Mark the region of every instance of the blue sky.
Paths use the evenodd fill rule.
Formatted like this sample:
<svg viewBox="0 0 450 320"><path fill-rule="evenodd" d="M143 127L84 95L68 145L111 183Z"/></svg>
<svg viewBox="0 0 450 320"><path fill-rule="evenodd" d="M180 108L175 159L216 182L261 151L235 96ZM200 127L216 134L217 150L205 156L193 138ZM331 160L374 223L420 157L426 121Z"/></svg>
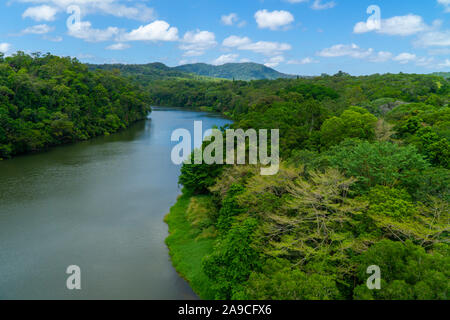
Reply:
<svg viewBox="0 0 450 320"><path fill-rule="evenodd" d="M113 0L7 0L0 3L0 52L11 54L18 50L29 52L50 52L57 55L76 57L83 62L100 63L145 63L159 61L171 66L187 63L201 62L217 64L251 61L265 64L283 72L302 75L333 74L340 70L356 75L389 72L427 73L437 71L450 71L450 0L225 0L151 0L147 1Z"/></svg>

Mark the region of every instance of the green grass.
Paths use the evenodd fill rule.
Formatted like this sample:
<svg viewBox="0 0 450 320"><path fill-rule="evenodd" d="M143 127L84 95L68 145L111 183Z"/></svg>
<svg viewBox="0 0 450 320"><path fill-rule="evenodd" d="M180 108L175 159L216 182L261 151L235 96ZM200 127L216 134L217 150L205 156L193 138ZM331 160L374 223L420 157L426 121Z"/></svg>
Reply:
<svg viewBox="0 0 450 320"><path fill-rule="evenodd" d="M213 252L214 237L204 237L205 232L210 235L211 226L207 229L201 229L200 225L195 224L193 225L189 222L188 211L192 209L193 200L196 208L199 203L205 203L209 202L209 197L192 197L184 193L171 209L165 220L169 227L170 236L166 239L166 243L169 248L173 264L178 273L187 280L194 291L201 299L214 299L215 294L212 288L212 284L202 270L202 258Z"/></svg>

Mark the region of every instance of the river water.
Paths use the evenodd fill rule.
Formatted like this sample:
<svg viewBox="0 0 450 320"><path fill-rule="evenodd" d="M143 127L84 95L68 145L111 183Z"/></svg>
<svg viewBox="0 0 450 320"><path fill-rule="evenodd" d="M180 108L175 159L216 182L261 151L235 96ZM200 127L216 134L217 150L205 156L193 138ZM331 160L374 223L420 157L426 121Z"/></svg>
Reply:
<svg viewBox="0 0 450 320"><path fill-rule="evenodd" d="M216 125L223 126L230 121L208 113L166 108L155 108L147 121L141 122L120 133L72 145L54 148L45 153L23 156L7 161L0 161L0 299L197 299L195 295L185 281L179 277L172 266L164 241L169 233L163 219L181 191L177 183L180 167L171 163L170 156L174 143L170 139L173 129L185 128L193 132L194 121L203 121L204 130ZM72 264L81 268L81 290L68 290L66 286L66 268Z"/></svg>

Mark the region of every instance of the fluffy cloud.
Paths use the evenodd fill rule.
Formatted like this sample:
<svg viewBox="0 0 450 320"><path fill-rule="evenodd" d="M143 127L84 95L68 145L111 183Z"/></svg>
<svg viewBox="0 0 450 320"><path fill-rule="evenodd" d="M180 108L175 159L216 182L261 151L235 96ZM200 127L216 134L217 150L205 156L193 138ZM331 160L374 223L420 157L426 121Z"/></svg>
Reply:
<svg viewBox="0 0 450 320"><path fill-rule="evenodd" d="M271 30L277 30L281 28L281 27L285 27L292 23L295 20L293 16L290 12L281 10L282 11L274 11L270 12L264 9L265 10L260 10L255 13L255 18L259 28L264 29L262 28L267 28Z"/></svg>
<svg viewBox="0 0 450 320"><path fill-rule="evenodd" d="M277 67L279 64L285 61L284 57L280 55L280 56L271 57L270 59L266 61L264 65L271 68Z"/></svg>
<svg viewBox="0 0 450 320"><path fill-rule="evenodd" d="M6 53L10 51L11 49L11 44L7 43L0 43L0 53Z"/></svg>
<svg viewBox="0 0 450 320"><path fill-rule="evenodd" d="M410 14L405 16L397 16L387 19L382 19L381 21L380 28L376 29L369 25L369 22L358 22L354 27L354 33L360 34L369 32L374 31L381 34L405 36L413 35L424 31L428 29L428 26L424 22L422 17L417 15Z"/></svg>
<svg viewBox="0 0 450 320"><path fill-rule="evenodd" d="M402 64L406 64L410 62L414 61L418 58L417 57L415 54L407 53L402 53L393 58L393 60L398 62Z"/></svg>
<svg viewBox="0 0 450 320"><path fill-rule="evenodd" d="M49 26L46 24L42 24L40 25L36 25L25 29L20 33L25 34L44 34L48 33L54 29L54 28Z"/></svg>
<svg viewBox="0 0 450 320"><path fill-rule="evenodd" d="M223 65L223 64L236 62L236 61L239 56L238 54L224 54L226 55L222 55L213 61L212 64L217 65Z"/></svg>
<svg viewBox="0 0 450 320"><path fill-rule="evenodd" d="M23 14L22 15L23 18L30 18L36 21L53 21L58 10L57 8L48 6L49 5L43 5L41 6L31 7L27 8Z"/></svg>
<svg viewBox="0 0 450 320"><path fill-rule="evenodd" d="M70 5L76 5L80 7L83 15L86 15L98 12L115 16L120 17L147 22L155 19L154 9L148 7L143 4L137 4L133 6L128 6L121 3L128 1L114 0L16 0L25 3L30 3L50 5L60 11L65 12Z"/></svg>
<svg viewBox="0 0 450 320"><path fill-rule="evenodd" d="M119 29L115 27L109 27L106 29L94 29L89 21L81 21L83 22L78 22L70 26L68 32L69 35L89 42L98 42L107 41L111 39L119 34Z"/></svg>
<svg viewBox="0 0 450 320"><path fill-rule="evenodd" d="M285 51L291 50L292 46L286 43L271 42L264 41L252 42L250 38L246 37L230 36L223 41L223 46L230 48L235 48L239 50L243 50L250 51L257 53L263 54L267 56L274 56L281 55Z"/></svg>
<svg viewBox="0 0 450 320"><path fill-rule="evenodd" d="M178 41L178 30L176 27L172 27L166 22L161 20L157 20L149 24L140 27L132 31L121 36L120 39L122 41Z"/></svg>
<svg viewBox="0 0 450 320"><path fill-rule="evenodd" d="M221 18L222 23L225 25L231 26L232 25L238 21L238 17L236 13L232 13L228 15L223 15Z"/></svg>
<svg viewBox="0 0 450 320"><path fill-rule="evenodd" d="M180 49L185 50L184 56L200 56L204 54L206 50L210 49L216 46L217 44L214 33L207 31L202 31L199 30L195 31L190 31L186 32L181 42Z"/></svg>

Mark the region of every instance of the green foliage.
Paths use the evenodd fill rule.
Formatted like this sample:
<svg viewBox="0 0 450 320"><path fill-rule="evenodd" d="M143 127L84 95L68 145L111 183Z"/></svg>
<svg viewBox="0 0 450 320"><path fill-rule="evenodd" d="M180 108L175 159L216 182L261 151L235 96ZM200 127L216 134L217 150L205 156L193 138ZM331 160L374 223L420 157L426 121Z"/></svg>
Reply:
<svg viewBox="0 0 450 320"><path fill-rule="evenodd" d="M355 290L354 299L401 300L433 300L437 299L444 300L448 299L450 280L450 258L447 245L445 252L436 251L427 254L422 247L415 245L409 241L405 243L383 240L373 246L366 252L355 258L359 265L357 276L360 284ZM367 279L366 268L372 265L378 265L382 271L381 276L381 290L368 290L365 283Z"/></svg>
<svg viewBox="0 0 450 320"><path fill-rule="evenodd" d="M183 164L181 170L181 174L179 178L179 183L184 186L188 190L196 194L203 194L208 193L208 188L214 185L216 179L222 171L223 167L220 165L215 165L207 166L200 164L193 164L194 155L192 153L192 164Z"/></svg>
<svg viewBox="0 0 450 320"><path fill-rule="evenodd" d="M213 253L203 259L203 269L205 273L214 284L216 292L216 299L231 299L233 295L241 290L241 284L246 281L253 270L258 267L258 254L252 247L254 240L254 232L258 223L254 218L249 218L241 222L234 224L224 237L217 242Z"/></svg>
<svg viewBox="0 0 450 320"><path fill-rule="evenodd" d="M208 227L209 214L204 215L198 212L206 211L211 214L213 210L213 206L204 207L209 204L207 199L195 200L189 194L185 194L180 197L175 205L171 208L170 213L166 216L165 221L169 226L169 236L166 241L173 264L177 270L189 283L195 292L203 299L214 299L216 293L212 288L212 283L202 270L202 257L213 252L214 244L214 236L208 234Z"/></svg>
<svg viewBox="0 0 450 320"><path fill-rule="evenodd" d="M136 85L117 74L109 72L89 72L87 67L75 59L58 57L47 54L42 56L38 55L31 56L19 52L0 61L0 158L7 158L21 153L41 151L51 146L73 142L115 132L130 125L134 122L146 118L149 111L149 97Z"/></svg>
<svg viewBox="0 0 450 320"><path fill-rule="evenodd" d="M332 117L324 122L321 128L321 140L323 145L328 146L332 146L338 144L346 139L355 138L372 141L375 137L375 125L378 120L375 116L371 114L365 109L358 107L352 107L347 110L339 117Z"/></svg>
<svg viewBox="0 0 450 320"><path fill-rule="evenodd" d="M189 74L194 74L202 76L232 80L256 80L265 79L294 78L296 77L278 72L273 69L260 64L252 63L230 63L218 66L210 65L202 63L195 64L191 64L175 67L174 70L185 72Z"/></svg>
<svg viewBox="0 0 450 320"><path fill-rule="evenodd" d="M217 227L219 231L224 231L229 230L233 223L233 217L240 213L244 212L239 206L237 202L237 196L243 192L245 188L241 185L237 184L233 184L230 188L225 198L222 202L222 205L219 214L217 222Z"/></svg>
<svg viewBox="0 0 450 320"><path fill-rule="evenodd" d="M347 141L338 146L332 148L329 154L329 161L331 165L344 171L348 176L352 176L357 178L356 188L359 193L365 193L371 188L377 185L381 185L391 187L401 186L413 192L419 183L417 179L426 168L430 167L427 162L417 151L415 147L411 146L406 146L402 147L389 142L381 142L371 143L367 142Z"/></svg>
<svg viewBox="0 0 450 320"><path fill-rule="evenodd" d="M289 261L281 259L267 260L261 273L253 272L248 281L248 285L244 293L242 293L242 298L253 300L333 300L341 298L335 278L329 275L324 275L317 273L307 274L296 268L292 269Z"/></svg>
<svg viewBox="0 0 450 320"><path fill-rule="evenodd" d="M417 209L413 203L410 195L406 191L382 186L377 186L371 189L367 197L370 204L368 212L369 215L386 215L398 219L410 217L417 214Z"/></svg>
<svg viewBox="0 0 450 320"><path fill-rule="evenodd" d="M214 224L215 248L203 255L203 269L216 299L448 299L449 186L450 178L448 167L450 130L450 84L441 77L430 75L375 75L357 78L341 72L333 76L278 80L203 82L189 80L179 81L156 81L149 89L157 104L206 108L234 117L234 128L280 129L280 149L283 160L276 176L260 176L257 166L228 166L221 170L215 166L184 167L182 177L187 191L205 193L214 201L208 205L218 209L212 218L204 219L206 212L194 205L187 211L194 224L187 232L198 229L198 220ZM380 265L382 274L382 291L368 291L366 270L369 265Z"/></svg>

